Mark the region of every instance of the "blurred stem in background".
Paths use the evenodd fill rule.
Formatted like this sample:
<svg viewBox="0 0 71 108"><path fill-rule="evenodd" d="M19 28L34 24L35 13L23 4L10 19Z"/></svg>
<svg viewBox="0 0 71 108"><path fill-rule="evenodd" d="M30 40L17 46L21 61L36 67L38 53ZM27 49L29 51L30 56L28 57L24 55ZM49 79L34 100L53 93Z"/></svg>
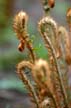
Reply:
<svg viewBox="0 0 71 108"><path fill-rule="evenodd" d="M13 12L14 0L0 0L0 28L4 28L6 25Z"/></svg>

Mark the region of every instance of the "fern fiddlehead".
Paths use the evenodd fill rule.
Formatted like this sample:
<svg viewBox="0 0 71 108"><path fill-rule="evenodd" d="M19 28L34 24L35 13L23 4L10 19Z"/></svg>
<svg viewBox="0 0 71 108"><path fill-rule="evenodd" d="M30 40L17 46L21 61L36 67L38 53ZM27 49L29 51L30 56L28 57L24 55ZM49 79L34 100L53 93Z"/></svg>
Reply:
<svg viewBox="0 0 71 108"><path fill-rule="evenodd" d="M65 108L63 107L69 108L68 101L67 91L65 91L69 89L65 89L68 83L63 84L65 83L64 82L63 79L64 81L65 79L67 83L67 80L65 77L65 76L68 77L63 73L65 72L66 74L67 72L67 68L64 69L64 72L63 69L61 69L61 64L59 63L63 60L60 54L60 46L58 42L58 33L57 29L58 29L57 25L53 19L49 16L48 15L42 19L39 23L39 30L43 38L44 38L45 44L48 50L49 60L49 64L53 66L50 66L52 72L51 74L55 75L53 76L55 77L50 79L53 81L53 85L52 85L54 89L54 93L53 94L55 95L55 99L57 103L57 106L61 108ZM65 75L64 78L62 76L62 72L64 76ZM58 49L58 51L55 50ZM51 79L54 79L54 82L53 80ZM65 62L64 65L65 67Z"/></svg>
<svg viewBox="0 0 71 108"><path fill-rule="evenodd" d="M32 61L33 63L36 57L35 56L35 52L34 54L32 43L30 41L29 36L27 32L27 25L28 17L26 13L22 11L20 12L15 16L13 26L15 33L16 31L17 36L20 41L20 43L18 47L18 48L21 52L22 50L23 52L25 45L29 51L31 56Z"/></svg>

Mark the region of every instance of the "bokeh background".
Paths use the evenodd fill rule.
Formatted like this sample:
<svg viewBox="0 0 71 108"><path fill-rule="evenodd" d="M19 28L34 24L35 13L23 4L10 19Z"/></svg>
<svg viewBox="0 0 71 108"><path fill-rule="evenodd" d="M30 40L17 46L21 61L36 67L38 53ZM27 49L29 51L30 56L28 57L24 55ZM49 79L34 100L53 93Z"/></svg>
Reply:
<svg viewBox="0 0 71 108"><path fill-rule="evenodd" d="M25 92L24 86L23 86L22 82L21 82L16 74L16 65L22 60L28 59L28 52L27 54L26 50L24 54L19 52L17 48L19 41L17 40L16 33L15 35L12 25L13 27L13 19L16 13L17 13L22 10L27 12L27 13L29 17L28 27L28 31L30 35L31 41L32 39L34 44L33 44L35 51L36 52L38 57L47 58L47 52L45 50L42 39L41 40L40 35L37 28L38 28L38 21L42 18L44 14L43 9L41 4L41 0L0 0L0 108L29 108L28 106L24 107L23 104L25 104L21 101L24 99L23 92ZM62 25L66 27L68 29L67 23L66 20L66 13L67 9L71 6L71 0L55 0L56 2L55 6L53 10L51 10L51 14L53 18L57 21L58 25ZM17 103L18 99L20 103ZM27 100L28 102L28 99Z"/></svg>

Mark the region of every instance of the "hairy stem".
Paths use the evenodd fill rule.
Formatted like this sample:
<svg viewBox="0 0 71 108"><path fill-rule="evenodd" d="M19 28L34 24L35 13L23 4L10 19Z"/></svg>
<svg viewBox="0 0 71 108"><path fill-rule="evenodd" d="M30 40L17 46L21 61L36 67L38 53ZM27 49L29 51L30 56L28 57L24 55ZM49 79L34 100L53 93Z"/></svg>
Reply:
<svg viewBox="0 0 71 108"><path fill-rule="evenodd" d="M31 62L25 61L23 61L17 65L17 73L22 81L26 86L27 88L30 92L30 94L31 92L34 99L35 103L36 101L37 108L39 108L39 101L33 86L32 86L30 82L27 78L25 74L23 72L23 68L27 67L31 69L32 71L33 64L29 63Z"/></svg>
<svg viewBox="0 0 71 108"><path fill-rule="evenodd" d="M60 68L58 63L57 60L56 54L54 49L49 39L46 34L46 33L43 35L45 40L46 44L48 43L52 51L53 58L55 59L56 69L57 67L57 72L59 77L58 77L60 84L60 85L62 92L65 102L64 103L66 104L66 108L69 108L68 103L67 97L64 86L62 79L62 77L60 73Z"/></svg>

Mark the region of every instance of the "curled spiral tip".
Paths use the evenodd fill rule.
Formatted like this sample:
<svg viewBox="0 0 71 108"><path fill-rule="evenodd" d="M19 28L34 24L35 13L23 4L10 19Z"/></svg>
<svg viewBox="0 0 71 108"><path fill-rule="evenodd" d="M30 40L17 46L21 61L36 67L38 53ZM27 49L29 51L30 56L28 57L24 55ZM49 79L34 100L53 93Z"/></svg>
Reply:
<svg viewBox="0 0 71 108"><path fill-rule="evenodd" d="M19 34L26 30L27 20L28 20L28 16L25 12L21 11L15 16L13 24L14 31L18 34Z"/></svg>
<svg viewBox="0 0 71 108"><path fill-rule="evenodd" d="M48 25L49 23L57 32L57 23L49 16L50 17L46 17L41 20L40 21L38 24L39 30L41 34L43 34L45 30L46 24ZM47 33L49 30L50 29L47 29Z"/></svg>

